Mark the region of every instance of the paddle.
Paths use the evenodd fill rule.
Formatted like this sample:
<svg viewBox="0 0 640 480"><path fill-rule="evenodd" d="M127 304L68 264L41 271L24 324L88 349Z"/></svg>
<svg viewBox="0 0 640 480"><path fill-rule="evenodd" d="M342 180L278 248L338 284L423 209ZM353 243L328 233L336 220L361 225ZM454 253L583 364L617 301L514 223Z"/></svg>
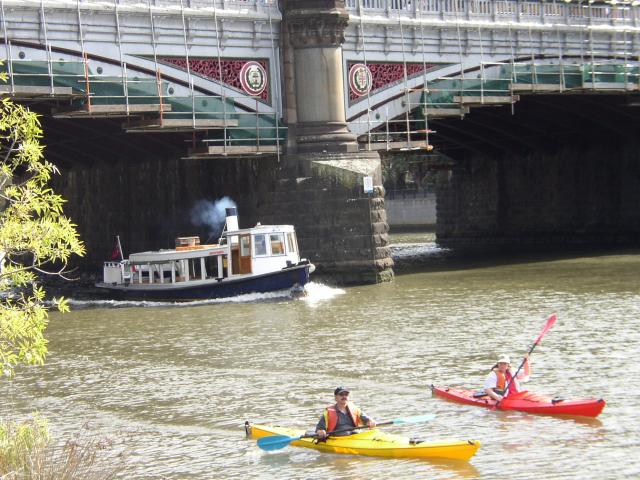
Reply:
<svg viewBox="0 0 640 480"><path fill-rule="evenodd" d="M293 437L285 435L276 435L263 437L258 439L257 443L260 448L266 451L278 450L284 448L292 442L305 438L318 438L317 434L305 435L307 434L299 436ZM427 422L433 420L435 417L434 413L425 415L401 418L377 424L376 427L382 426L406 424ZM369 428L366 426L359 426L357 427L352 427L336 430L335 430L327 435L330 436L336 433L360 429Z"/></svg>
<svg viewBox="0 0 640 480"><path fill-rule="evenodd" d="M557 315L554 313L548 317L542 330L528 352L529 357L535 348L541 341L543 337L553 326L557 319ZM525 356L522 361L516 372L509 381L506 385L504 391L508 392L509 387L514 380L517 376L527 360L527 356ZM497 408L501 401L498 401L495 406Z"/></svg>

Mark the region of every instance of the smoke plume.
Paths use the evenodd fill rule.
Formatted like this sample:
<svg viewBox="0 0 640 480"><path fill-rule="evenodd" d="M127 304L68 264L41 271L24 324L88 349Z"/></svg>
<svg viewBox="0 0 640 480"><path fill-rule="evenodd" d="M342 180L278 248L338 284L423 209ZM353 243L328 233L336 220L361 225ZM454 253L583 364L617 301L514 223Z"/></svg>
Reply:
<svg viewBox="0 0 640 480"><path fill-rule="evenodd" d="M218 235L223 228L226 217L225 208L237 207L236 203L229 197L224 197L216 201L204 200L198 200L191 210L190 215L191 222L196 226L208 226L210 236Z"/></svg>

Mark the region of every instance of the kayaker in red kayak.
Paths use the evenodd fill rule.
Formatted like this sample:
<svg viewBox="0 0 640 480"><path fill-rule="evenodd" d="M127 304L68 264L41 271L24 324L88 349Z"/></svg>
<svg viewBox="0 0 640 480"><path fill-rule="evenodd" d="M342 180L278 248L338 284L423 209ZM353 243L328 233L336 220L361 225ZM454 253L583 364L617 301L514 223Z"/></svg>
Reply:
<svg viewBox="0 0 640 480"><path fill-rule="evenodd" d="M342 385L333 390L336 403L327 407L324 411L316 427L316 433L320 439L326 438L328 433L338 430L345 430L333 435L334 436L350 435L354 432L348 430L349 427L357 427L366 425L370 428L374 428L377 424L373 419L369 417L360 409L348 400L350 391Z"/></svg>
<svg viewBox="0 0 640 480"><path fill-rule="evenodd" d="M516 378L514 378L515 372L510 366L510 358L506 355L501 356L492 370L486 378L484 386L485 393L498 402L511 393L517 393L520 389L519 382L524 382L528 381L530 373L530 366L528 352L525 356L523 372L518 373Z"/></svg>

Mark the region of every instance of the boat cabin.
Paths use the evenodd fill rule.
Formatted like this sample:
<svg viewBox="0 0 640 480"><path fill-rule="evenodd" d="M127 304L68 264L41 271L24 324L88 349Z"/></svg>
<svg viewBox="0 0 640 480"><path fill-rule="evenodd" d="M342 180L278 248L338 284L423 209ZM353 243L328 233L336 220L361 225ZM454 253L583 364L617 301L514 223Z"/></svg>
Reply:
<svg viewBox="0 0 640 480"><path fill-rule="evenodd" d="M288 225L259 225L246 229L225 231L218 244L201 245L198 237L177 237L175 249L164 249L130 254L128 260L104 262L104 284L123 284L160 285L214 281L222 282L229 279L266 274L299 264L300 259L294 226Z"/></svg>
<svg viewBox="0 0 640 480"><path fill-rule="evenodd" d="M253 228L231 232L226 232L227 243L231 245L232 263L232 272L240 274L261 274L266 273L289 266L297 264L300 260L295 232L293 226L289 225L271 226L264 226L258 225Z"/></svg>

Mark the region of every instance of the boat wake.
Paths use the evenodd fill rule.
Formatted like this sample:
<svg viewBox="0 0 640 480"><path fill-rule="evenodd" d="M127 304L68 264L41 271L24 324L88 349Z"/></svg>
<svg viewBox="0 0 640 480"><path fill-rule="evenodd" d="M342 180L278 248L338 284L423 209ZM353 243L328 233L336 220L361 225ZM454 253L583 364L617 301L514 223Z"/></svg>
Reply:
<svg viewBox="0 0 640 480"><path fill-rule="evenodd" d="M92 299L83 300L70 298L69 302L72 307L77 309L88 308L119 308L142 307L190 307L194 306L218 304L240 303L263 302L277 301L285 299L292 299L300 294L294 289L287 289L285 290L262 293L254 293L238 295L233 297L229 297L214 299L183 301L178 302L174 301L160 301L126 300Z"/></svg>
<svg viewBox="0 0 640 480"><path fill-rule="evenodd" d="M237 303L246 303L269 302L287 300L300 299L313 306L322 301L331 299L346 292L346 291L310 281L303 289L295 288L263 293L252 293L223 298L177 302L173 301L127 300L97 299L85 299L69 298L69 303L73 309L94 308L120 308L143 307L188 307L206 305Z"/></svg>
<svg viewBox="0 0 640 480"><path fill-rule="evenodd" d="M338 296L347 293L342 289L328 286L321 283L309 282L304 287L302 294L299 298L304 301L310 306L315 307L321 302L332 299Z"/></svg>

